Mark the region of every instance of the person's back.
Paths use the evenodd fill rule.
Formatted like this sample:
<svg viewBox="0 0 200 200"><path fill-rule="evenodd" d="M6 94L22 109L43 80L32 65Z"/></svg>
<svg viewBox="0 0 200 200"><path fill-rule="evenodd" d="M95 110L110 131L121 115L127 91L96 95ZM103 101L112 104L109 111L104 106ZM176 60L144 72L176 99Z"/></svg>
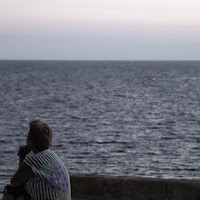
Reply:
<svg viewBox="0 0 200 200"><path fill-rule="evenodd" d="M27 156L24 160L25 163L29 166L30 166L34 174L35 175L31 177L26 184L26 189L28 193L31 197L31 199L43 200L50 199L63 199L70 200L71 196L70 181L68 173L63 163L57 155L52 151L48 149L31 156Z"/></svg>

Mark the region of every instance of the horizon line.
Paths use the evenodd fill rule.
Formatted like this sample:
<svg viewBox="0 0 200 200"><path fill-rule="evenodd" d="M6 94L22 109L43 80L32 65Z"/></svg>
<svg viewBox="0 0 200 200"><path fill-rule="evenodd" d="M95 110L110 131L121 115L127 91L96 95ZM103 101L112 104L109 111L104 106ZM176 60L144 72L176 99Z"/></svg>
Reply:
<svg viewBox="0 0 200 200"><path fill-rule="evenodd" d="M178 61L176 62L181 61L179 62L183 61L187 62L192 61L200 61L200 59L104 59L106 60L102 59L0 59L0 61L108 61L106 62L112 61L110 62L115 61L128 61L126 62L135 61L152 61L156 62L157 61Z"/></svg>

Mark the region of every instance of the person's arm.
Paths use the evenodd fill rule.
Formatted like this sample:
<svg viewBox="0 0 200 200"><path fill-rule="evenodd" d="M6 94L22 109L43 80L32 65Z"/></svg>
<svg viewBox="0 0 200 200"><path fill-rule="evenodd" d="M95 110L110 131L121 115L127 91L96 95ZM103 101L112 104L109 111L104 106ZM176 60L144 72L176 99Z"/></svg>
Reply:
<svg viewBox="0 0 200 200"><path fill-rule="evenodd" d="M17 157L18 155L19 157L19 168L21 164L22 163L26 156L31 150L27 145L23 145L25 146L20 146L19 149Z"/></svg>
<svg viewBox="0 0 200 200"><path fill-rule="evenodd" d="M14 187L23 186L34 174L30 166L29 166L24 162L22 162L20 166L19 167L19 168L14 175L11 180L11 187Z"/></svg>
<svg viewBox="0 0 200 200"><path fill-rule="evenodd" d="M30 166L29 166L24 162L23 161L28 153L30 152L30 150L27 145L23 145L25 146L20 146L18 153L19 159L19 167L18 169L12 178L10 182L11 182L11 187L15 187L22 186L34 175L32 170Z"/></svg>

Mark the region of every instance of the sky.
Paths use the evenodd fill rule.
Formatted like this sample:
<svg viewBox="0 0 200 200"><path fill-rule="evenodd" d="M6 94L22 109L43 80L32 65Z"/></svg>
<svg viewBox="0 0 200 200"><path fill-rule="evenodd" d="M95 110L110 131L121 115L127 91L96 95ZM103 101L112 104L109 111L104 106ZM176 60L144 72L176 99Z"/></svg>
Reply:
<svg viewBox="0 0 200 200"><path fill-rule="evenodd" d="M62 60L200 60L199 52L200 52L200 0L96 0L0 0L0 59Z"/></svg>

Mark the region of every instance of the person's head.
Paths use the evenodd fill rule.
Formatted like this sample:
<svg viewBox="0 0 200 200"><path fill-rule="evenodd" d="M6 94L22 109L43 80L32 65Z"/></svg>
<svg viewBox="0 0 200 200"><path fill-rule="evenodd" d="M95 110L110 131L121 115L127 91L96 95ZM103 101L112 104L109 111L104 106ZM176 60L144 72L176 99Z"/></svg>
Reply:
<svg viewBox="0 0 200 200"><path fill-rule="evenodd" d="M39 120L34 120L29 123L30 128L28 133L27 144L30 145L30 144L39 152L49 148L52 144L52 133L51 129L47 124L42 122Z"/></svg>

